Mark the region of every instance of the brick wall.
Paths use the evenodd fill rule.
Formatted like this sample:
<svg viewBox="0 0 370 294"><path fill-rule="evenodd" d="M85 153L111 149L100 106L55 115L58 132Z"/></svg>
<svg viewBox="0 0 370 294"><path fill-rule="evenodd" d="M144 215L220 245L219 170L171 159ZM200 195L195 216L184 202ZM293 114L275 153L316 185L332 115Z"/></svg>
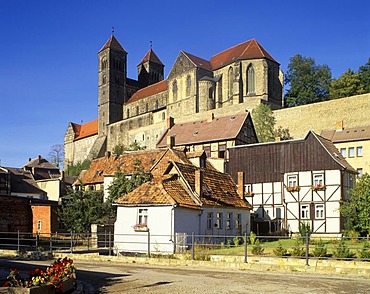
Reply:
<svg viewBox="0 0 370 294"><path fill-rule="evenodd" d="M0 232L17 232L18 230L21 232L32 232L32 219L31 208L29 204L30 199L21 197L11 196L0 196Z"/></svg>

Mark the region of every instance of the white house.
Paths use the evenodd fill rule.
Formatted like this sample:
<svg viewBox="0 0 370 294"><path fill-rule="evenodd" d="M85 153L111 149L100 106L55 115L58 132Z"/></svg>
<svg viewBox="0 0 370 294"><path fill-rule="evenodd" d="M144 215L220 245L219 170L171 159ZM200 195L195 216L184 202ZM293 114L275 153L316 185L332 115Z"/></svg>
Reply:
<svg viewBox="0 0 370 294"><path fill-rule="evenodd" d="M344 158L331 141L319 136L313 132L309 132L304 139L256 144L230 148L229 155L228 169L233 179L240 178L245 182L245 194L253 207L254 224L253 231L260 234L270 233L275 231L284 230L295 233L299 231L299 223L308 223L314 234L337 236L342 233L343 221L339 210L341 201L349 197L348 191L355 183L356 170L346 162Z"/></svg>
<svg viewBox="0 0 370 294"><path fill-rule="evenodd" d="M162 176L145 183L132 192L121 197L116 201L117 209L117 219L115 223L115 246L119 252L147 252L148 248L148 232L135 232L135 225L141 226L150 231L150 252L171 253L176 251L176 243L180 243L184 238L188 238L193 233L197 235L222 236L238 236L250 232L250 212L251 206L244 198L243 194L239 195L237 187L230 176L209 168L200 168L193 165L180 163L172 161Z"/></svg>

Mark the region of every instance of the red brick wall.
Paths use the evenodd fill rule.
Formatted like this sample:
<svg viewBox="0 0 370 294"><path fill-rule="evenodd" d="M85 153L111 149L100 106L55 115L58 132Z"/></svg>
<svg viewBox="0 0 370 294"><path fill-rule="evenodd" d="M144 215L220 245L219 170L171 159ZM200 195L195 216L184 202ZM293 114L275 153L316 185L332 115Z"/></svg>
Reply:
<svg viewBox="0 0 370 294"><path fill-rule="evenodd" d="M33 233L39 232L37 233L42 234L48 234L51 232L56 232L58 227L57 222L57 207L48 205L44 205L32 204L33 226ZM38 222L41 221L41 230L38 229Z"/></svg>
<svg viewBox="0 0 370 294"><path fill-rule="evenodd" d="M0 196L0 232L17 232L18 230L21 232L32 232L32 217L31 208L29 203L30 199L26 198L11 196Z"/></svg>

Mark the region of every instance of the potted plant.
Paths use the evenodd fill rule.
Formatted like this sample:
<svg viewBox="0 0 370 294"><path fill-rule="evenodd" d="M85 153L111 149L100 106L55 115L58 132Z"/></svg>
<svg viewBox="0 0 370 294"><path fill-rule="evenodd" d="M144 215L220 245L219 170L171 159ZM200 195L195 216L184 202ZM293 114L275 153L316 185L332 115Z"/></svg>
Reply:
<svg viewBox="0 0 370 294"><path fill-rule="evenodd" d="M254 196L254 192L250 191L246 192L245 193L245 197L253 197Z"/></svg>
<svg viewBox="0 0 370 294"><path fill-rule="evenodd" d="M302 189L301 188L298 184L297 186L287 186L286 189L288 192L298 192Z"/></svg>
<svg viewBox="0 0 370 294"><path fill-rule="evenodd" d="M132 226L134 230L134 231L139 232L148 232L149 230L148 226L146 225L148 224L142 223L137 223L139 224L134 224L136 225Z"/></svg>
<svg viewBox="0 0 370 294"><path fill-rule="evenodd" d="M326 185L316 184L318 185L311 186L311 189L316 192L317 191L325 191L327 187Z"/></svg>
<svg viewBox="0 0 370 294"><path fill-rule="evenodd" d="M8 278L7 276L8 281L3 284L3 287L8 287L8 292L17 294L24 293L30 293L34 294L43 293L49 294L58 293L64 293L69 292L77 287L76 276L76 269L72 260L66 257L63 259L59 258L49 267L45 271L38 269L36 269L28 273L28 278L22 278L19 271L16 269L11 269Z"/></svg>

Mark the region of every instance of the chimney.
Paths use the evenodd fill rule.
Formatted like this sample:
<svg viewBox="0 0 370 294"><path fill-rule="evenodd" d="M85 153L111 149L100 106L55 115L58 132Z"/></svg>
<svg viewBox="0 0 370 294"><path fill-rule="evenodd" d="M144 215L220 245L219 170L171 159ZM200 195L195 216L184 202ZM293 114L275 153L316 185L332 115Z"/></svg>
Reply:
<svg viewBox="0 0 370 294"><path fill-rule="evenodd" d="M200 169L196 169L195 172L195 192L200 196L198 197L202 198L202 194L203 178L203 173Z"/></svg>
<svg viewBox="0 0 370 294"><path fill-rule="evenodd" d="M239 171L238 174L238 193L240 197L240 198L244 200L245 199L244 196L244 185L245 187L244 173L243 171Z"/></svg>
<svg viewBox="0 0 370 294"><path fill-rule="evenodd" d="M173 148L175 145L175 137L173 136L167 136L166 141L168 149L169 148Z"/></svg>
<svg viewBox="0 0 370 294"><path fill-rule="evenodd" d="M166 121L166 125L167 129L171 129L174 125L174 118L172 117L168 117Z"/></svg>
<svg viewBox="0 0 370 294"><path fill-rule="evenodd" d="M207 116L207 122L212 122L214 118L214 113L209 113Z"/></svg>
<svg viewBox="0 0 370 294"><path fill-rule="evenodd" d="M343 131L344 127L343 120L341 121L336 122L336 131L338 132Z"/></svg>
<svg viewBox="0 0 370 294"><path fill-rule="evenodd" d="M33 159L29 158L29 162Z"/></svg>
<svg viewBox="0 0 370 294"><path fill-rule="evenodd" d="M106 151L105 154L105 159L109 159L111 155L111 152L110 151Z"/></svg>
<svg viewBox="0 0 370 294"><path fill-rule="evenodd" d="M38 155L38 163L41 163L41 155Z"/></svg>
<svg viewBox="0 0 370 294"><path fill-rule="evenodd" d="M65 178L65 172L63 171L62 170L60 174L60 178L63 182Z"/></svg>

